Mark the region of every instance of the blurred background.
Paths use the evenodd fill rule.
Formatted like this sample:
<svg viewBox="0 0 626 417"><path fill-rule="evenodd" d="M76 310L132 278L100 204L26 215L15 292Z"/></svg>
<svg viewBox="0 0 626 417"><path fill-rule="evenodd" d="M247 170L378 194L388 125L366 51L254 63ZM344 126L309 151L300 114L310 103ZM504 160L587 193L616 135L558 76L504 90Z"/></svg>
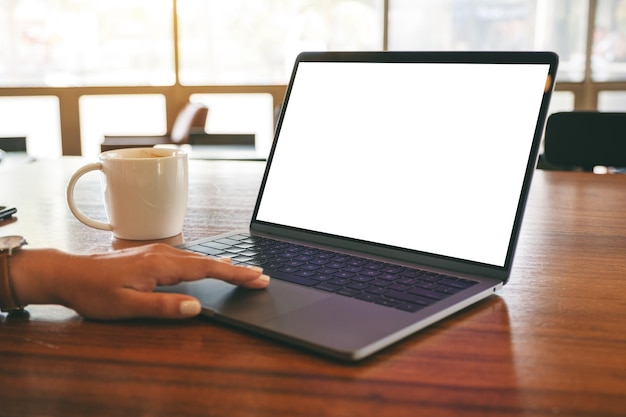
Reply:
<svg viewBox="0 0 626 417"><path fill-rule="evenodd" d="M29 154L39 158L66 155L97 156L104 135L129 134L163 134L171 128L179 111L188 101L205 103L209 108L205 129L207 133L254 134L257 149L270 149L276 113L281 104L295 55L304 50L549 50L559 53L561 60L551 112L569 110L626 111L626 0L202 0L1 0L0 5L0 137L26 136Z"/></svg>

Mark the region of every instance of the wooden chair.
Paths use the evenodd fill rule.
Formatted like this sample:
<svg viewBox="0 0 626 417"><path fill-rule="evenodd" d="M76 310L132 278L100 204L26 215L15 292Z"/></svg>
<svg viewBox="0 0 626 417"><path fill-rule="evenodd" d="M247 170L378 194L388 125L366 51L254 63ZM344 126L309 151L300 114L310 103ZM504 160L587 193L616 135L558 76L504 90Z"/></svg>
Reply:
<svg viewBox="0 0 626 417"><path fill-rule="evenodd" d="M557 112L549 116L544 137L544 152L539 159L538 168L556 170L572 170L593 172L595 166L599 166L615 168L619 171L626 166L626 113L614 113L590 111Z"/></svg>
<svg viewBox="0 0 626 417"><path fill-rule="evenodd" d="M173 144L180 145L188 143L190 134L195 130L204 131L205 126L208 113L208 109L204 104L190 102L180 111L171 130L168 135L150 136L134 136L130 135L122 136L118 136L106 135L101 146L101 151L123 148L140 147L150 147L162 144Z"/></svg>

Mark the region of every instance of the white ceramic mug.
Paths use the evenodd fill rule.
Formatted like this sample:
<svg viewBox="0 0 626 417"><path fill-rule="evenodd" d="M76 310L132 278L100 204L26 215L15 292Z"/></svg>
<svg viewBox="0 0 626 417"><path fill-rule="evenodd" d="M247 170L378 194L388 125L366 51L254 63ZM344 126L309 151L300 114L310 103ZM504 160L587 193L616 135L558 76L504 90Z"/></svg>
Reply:
<svg viewBox="0 0 626 417"><path fill-rule="evenodd" d="M93 228L112 231L114 236L121 239L136 240L153 240L171 237L181 233L187 206L188 188L188 164L187 153L178 149L158 148L128 148L102 152L99 157L99 161L79 168L71 177L67 186L67 199L69 207L78 220ZM77 206L74 199L75 186L80 177L88 172L97 170L101 171L101 184L108 223L95 220L85 215Z"/></svg>

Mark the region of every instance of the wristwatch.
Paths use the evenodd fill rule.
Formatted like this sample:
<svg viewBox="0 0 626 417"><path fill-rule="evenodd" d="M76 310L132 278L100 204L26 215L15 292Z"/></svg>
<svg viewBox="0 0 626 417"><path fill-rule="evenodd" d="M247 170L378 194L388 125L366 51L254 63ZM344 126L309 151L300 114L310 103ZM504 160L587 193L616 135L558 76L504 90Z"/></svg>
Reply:
<svg viewBox="0 0 626 417"><path fill-rule="evenodd" d="M0 238L0 310L3 312L9 312L20 311L24 309L24 306L20 305L16 298L10 277L10 271L9 258L15 250L18 250L28 242L21 236L5 236Z"/></svg>

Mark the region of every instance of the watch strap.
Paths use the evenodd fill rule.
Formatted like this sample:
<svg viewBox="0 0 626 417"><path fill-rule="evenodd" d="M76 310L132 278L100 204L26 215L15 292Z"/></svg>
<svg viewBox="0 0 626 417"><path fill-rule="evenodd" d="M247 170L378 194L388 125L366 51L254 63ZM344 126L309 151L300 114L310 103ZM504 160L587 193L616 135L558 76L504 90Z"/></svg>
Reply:
<svg viewBox="0 0 626 417"><path fill-rule="evenodd" d="M10 278L10 256L9 252L0 252L0 310L3 312L9 312L22 310L24 308L17 302Z"/></svg>

